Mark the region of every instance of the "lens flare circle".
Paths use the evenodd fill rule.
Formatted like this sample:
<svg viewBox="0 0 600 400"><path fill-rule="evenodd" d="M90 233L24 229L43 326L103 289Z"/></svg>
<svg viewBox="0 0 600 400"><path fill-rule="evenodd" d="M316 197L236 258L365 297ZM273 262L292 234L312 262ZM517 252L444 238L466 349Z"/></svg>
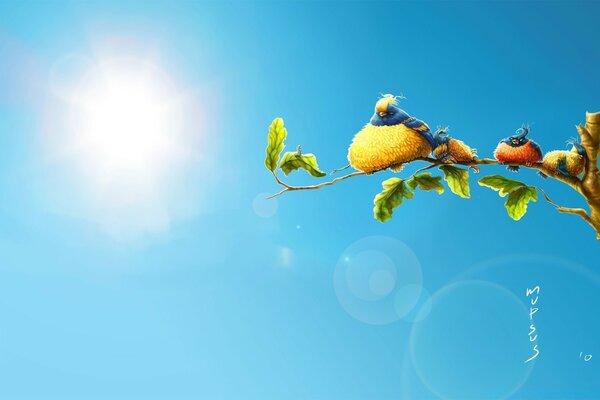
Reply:
<svg viewBox="0 0 600 400"><path fill-rule="evenodd" d="M524 253L514 253L486 260L460 274L457 279L478 279L496 282L516 294L529 308L529 301L525 296L525 288L540 287L539 312L535 314L534 319L539 335L540 356L538 360L549 360L572 359L577 372L565 372L564 367L561 363L544 363L544 372L552 376L561 376L560 380L553 381L553 389L558 393L570 393L570 398L583 398L597 392L597 387L594 370L585 368L578 369L577 362L582 351L591 353L599 351L598 338L600 331L595 316L597 312L597 298L600 287L600 277L597 260L592 258L582 261L576 261L548 254Z"/></svg>
<svg viewBox="0 0 600 400"><path fill-rule="evenodd" d="M426 387L441 398L466 400L487 398L504 399L512 395L527 379L534 364L524 362L531 354L531 345L527 334L529 330L529 319L528 310L523 303L514 293L499 285L489 282L476 280L459 282L446 286L432 296L430 313L424 320L414 322L410 337L410 348L412 360L419 377Z"/></svg>
<svg viewBox="0 0 600 400"><path fill-rule="evenodd" d="M431 309L431 295L425 288L417 284L408 284L398 290L395 296L394 303L397 314L405 320L412 322L422 320L428 316Z"/></svg>
<svg viewBox="0 0 600 400"><path fill-rule="evenodd" d="M349 315L362 322L370 324L388 324L396 321L407 315L416 305L421 294L422 274L420 263L413 251L404 243L396 239L384 236L373 236L361 239L350 245L339 257L334 273L334 287L337 298L343 308Z"/></svg>
<svg viewBox="0 0 600 400"><path fill-rule="evenodd" d="M254 197L252 204L253 210L256 215L262 218L269 218L275 215L278 209L278 202L276 198L272 199L267 198L272 194L264 192L266 193L260 193Z"/></svg>
<svg viewBox="0 0 600 400"><path fill-rule="evenodd" d="M384 270L384 269L373 272L369 278L369 287L372 293L378 296L384 296L391 292L395 285L395 275L394 271Z"/></svg>

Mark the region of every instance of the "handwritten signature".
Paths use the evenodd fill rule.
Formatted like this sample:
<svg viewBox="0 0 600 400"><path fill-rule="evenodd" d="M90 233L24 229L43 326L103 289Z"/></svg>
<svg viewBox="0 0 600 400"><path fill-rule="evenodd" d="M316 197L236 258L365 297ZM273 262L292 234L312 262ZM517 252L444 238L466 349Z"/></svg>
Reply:
<svg viewBox="0 0 600 400"><path fill-rule="evenodd" d="M537 358L540 352L538 348L537 340L538 336L535 325L533 322L533 315L539 311L539 307L535 307L539 299L540 287L536 286L532 289L526 288L526 297L530 299L530 306L529 315L530 321L529 342L534 343L533 350L533 355L524 362L527 363ZM535 294L535 297L532 296Z"/></svg>

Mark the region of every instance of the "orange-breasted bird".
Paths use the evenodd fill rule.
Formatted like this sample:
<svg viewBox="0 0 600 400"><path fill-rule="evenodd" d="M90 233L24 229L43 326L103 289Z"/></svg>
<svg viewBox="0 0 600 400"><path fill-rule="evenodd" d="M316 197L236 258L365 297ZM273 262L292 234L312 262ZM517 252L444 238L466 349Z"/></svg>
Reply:
<svg viewBox="0 0 600 400"><path fill-rule="evenodd" d="M375 112L370 121L356 134L348 151L348 159L351 166L358 170L371 173L390 168L396 172L402 169L403 164L422 157L426 157L431 153L434 142L433 136L427 124L411 116L403 110L397 107L399 97L391 95L385 95L375 104Z"/></svg>
<svg viewBox="0 0 600 400"><path fill-rule="evenodd" d="M548 152L543 159L543 165L555 175L560 175L577 177L584 171L587 160L587 155L585 150L578 140L574 139L571 139L566 142L572 146L572 150L556 150ZM547 175L541 172L539 173L543 178Z"/></svg>
<svg viewBox="0 0 600 400"><path fill-rule="evenodd" d="M542 160L542 151L539 145L531 139L526 139L529 129L526 125L516 130L516 134L500 141L494 153L494 157L499 163L508 165L507 168L510 171L519 171L519 165L530 166Z"/></svg>
<svg viewBox="0 0 600 400"><path fill-rule="evenodd" d="M460 140L453 138L447 134L448 128L442 128L437 131L434 136L434 146L433 153L436 158L437 159L445 163L466 163L474 161L477 157L476 149L473 149ZM475 166L470 167L478 173L479 167Z"/></svg>

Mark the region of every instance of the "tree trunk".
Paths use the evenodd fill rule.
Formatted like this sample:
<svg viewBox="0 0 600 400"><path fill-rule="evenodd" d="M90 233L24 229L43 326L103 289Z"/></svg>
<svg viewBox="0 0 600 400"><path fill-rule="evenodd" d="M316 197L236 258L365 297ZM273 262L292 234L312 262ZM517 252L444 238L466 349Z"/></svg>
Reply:
<svg viewBox="0 0 600 400"><path fill-rule="evenodd" d="M598 240L600 240L600 178L598 166L598 159L600 151L600 112L592 113L587 112L586 115L586 122L585 127L578 127L579 132L583 146L586 150L588 158L584 175L582 179L581 190L590 208L591 224L596 231Z"/></svg>

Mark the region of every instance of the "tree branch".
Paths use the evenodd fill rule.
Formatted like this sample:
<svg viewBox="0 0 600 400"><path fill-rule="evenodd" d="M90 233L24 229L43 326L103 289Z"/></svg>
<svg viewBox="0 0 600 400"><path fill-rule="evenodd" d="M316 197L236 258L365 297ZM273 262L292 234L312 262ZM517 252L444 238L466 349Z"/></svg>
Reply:
<svg viewBox="0 0 600 400"><path fill-rule="evenodd" d="M278 196L284 193L289 191L306 190L313 190L332 185L340 181L348 179L357 176L363 175L367 175L367 173L361 171L357 171L341 177L336 178L331 181L325 182L319 184L306 186L295 186L289 185L282 181L280 179L274 171L273 174L278 184L284 187L284 189L268 197L270 199Z"/></svg>
<svg viewBox="0 0 600 400"><path fill-rule="evenodd" d="M558 212L562 213L578 215L594 228L595 228L592 220L590 216L587 211L581 208L573 208L565 207L561 206L549 198L549 197L544 190L538 187L537 189L541 191L546 201L551 204L555 206Z"/></svg>
<svg viewBox="0 0 600 400"><path fill-rule="evenodd" d="M585 126L580 125L576 126L578 132L581 139L581 143L587 154L587 160L584 174L582 180L582 187L584 196L593 202L600 204L600 179L598 175L599 171L598 166L598 155L600 151L600 113L587 113Z"/></svg>
<svg viewBox="0 0 600 400"><path fill-rule="evenodd" d="M600 171L598 163L600 152L600 112L594 113L587 112L585 125L578 125L576 128L581 139L581 144L587 153L585 169L582 178L575 176L566 176L545 167L543 163L537 163L529 165L517 165L520 167L534 169L546 175L567 185L579 193L585 200L589 207L589 212L583 209L564 207L552 201L543 190L539 188L548 202L556 207L557 211L562 213L578 215L593 227L597 234L598 241L600 238ZM276 172L272 171L276 181L283 189L268 198L273 198L290 191L307 190L313 190L332 185L343 180L362 175L370 175L380 172L388 168L368 173L357 171L320 184L305 186L293 186L284 182L277 176ZM476 168L481 165L502 165L497 160L488 158L478 159L468 162L447 163L430 157L423 157L413 160L425 162L429 164L415 171L413 176L421 172L443 165L452 165ZM335 173L347 169L350 165L332 172Z"/></svg>
<svg viewBox="0 0 600 400"><path fill-rule="evenodd" d="M273 174L278 184L284 187L284 189L268 197L270 199L283 194L289 191L308 190L313 190L332 185L338 182L355 176L366 175L370 175L387 170L385 169L369 173L358 171L320 184L305 186L293 186L283 182L273 171ZM504 165L493 159L488 158L478 159L468 162L447 163L430 157L421 157L414 160L428 162L430 165L417 170L413 175L423 171L444 165L457 165L471 167L482 165ZM521 167L529 168L538 170L549 176L566 184L581 193L581 180L576 177L568 177L561 174L556 174L552 171L548 169L541 163L537 163L529 166L525 165L518 165ZM333 171L336 172L349 168L349 165Z"/></svg>
<svg viewBox="0 0 600 400"><path fill-rule="evenodd" d="M557 174L553 171L548 169L541 163L537 163L530 165L517 165L520 167L535 169L547 175L568 185L579 192L581 192L581 180L577 177L565 176L561 174ZM439 160L428 157L420 158L418 160L429 162L434 166L443 165L458 165L469 166L488 165L492 164L503 165L496 160L488 158L481 159L477 159L471 162L447 164ZM427 168L428 170L431 166Z"/></svg>

